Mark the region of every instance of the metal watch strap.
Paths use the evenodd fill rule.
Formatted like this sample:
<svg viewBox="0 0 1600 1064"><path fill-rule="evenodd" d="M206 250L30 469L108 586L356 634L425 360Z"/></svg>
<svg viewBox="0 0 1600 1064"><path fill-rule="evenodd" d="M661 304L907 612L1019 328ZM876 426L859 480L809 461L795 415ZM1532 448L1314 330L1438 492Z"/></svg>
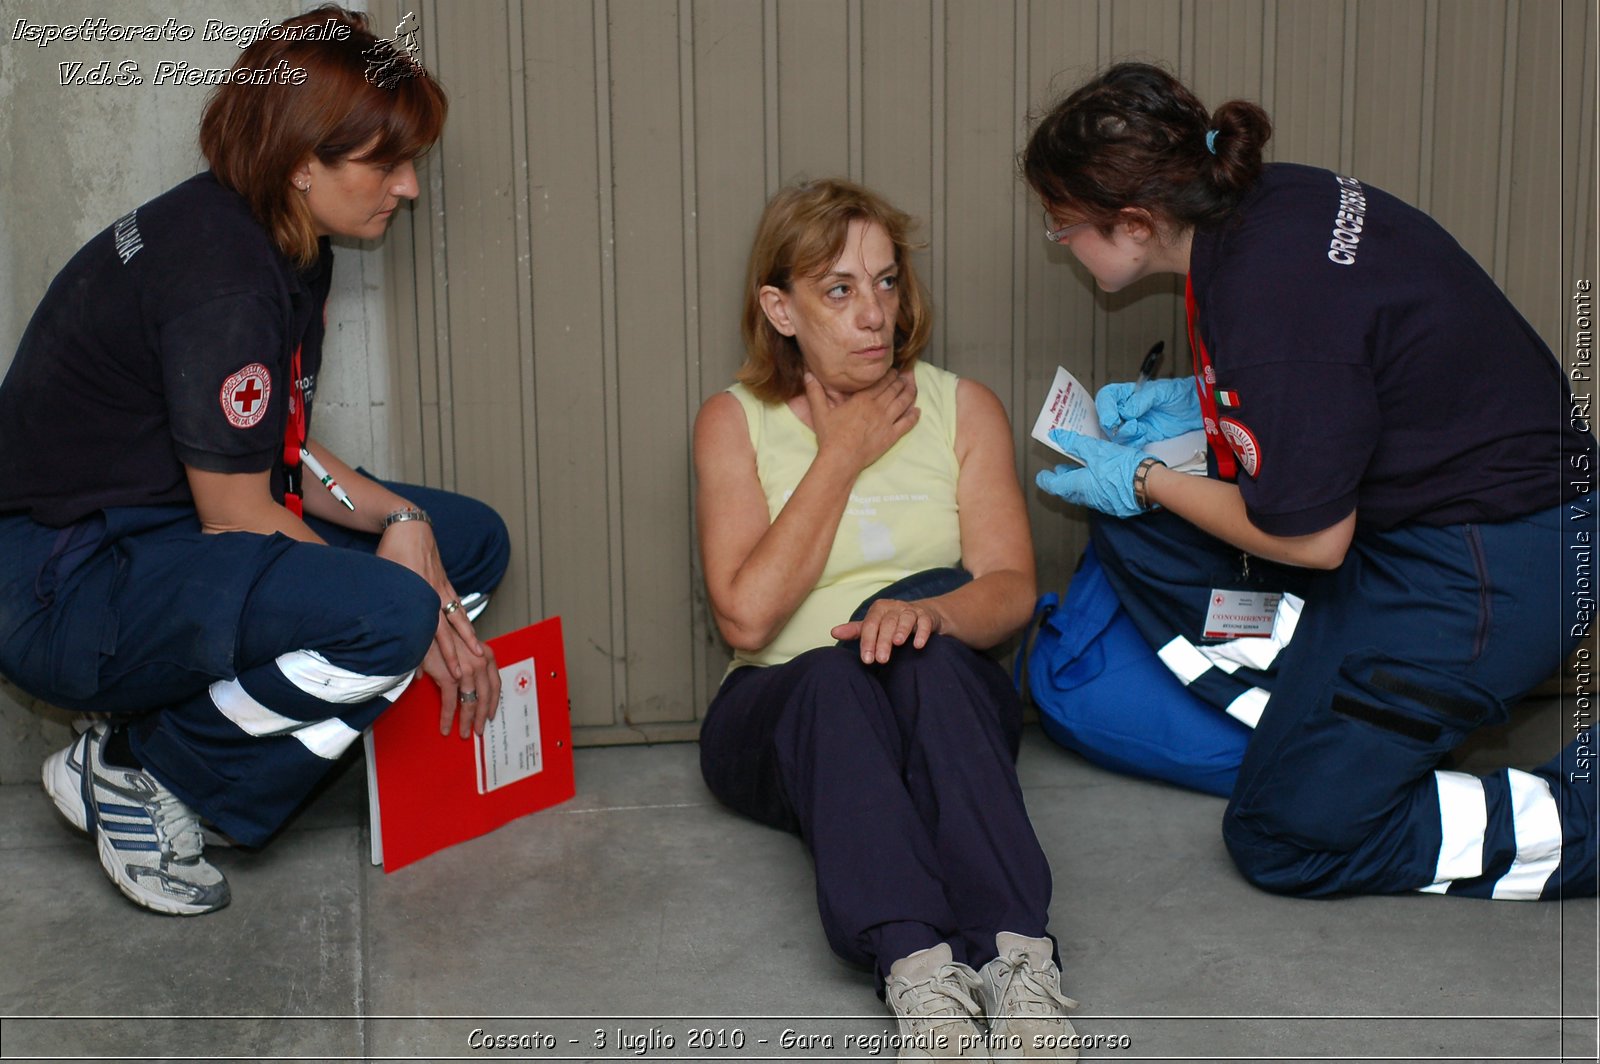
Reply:
<svg viewBox="0 0 1600 1064"><path fill-rule="evenodd" d="M383 518L380 531L386 530L393 525L407 521L420 521L431 525L431 519L425 510L413 508L392 511Z"/></svg>
<svg viewBox="0 0 1600 1064"><path fill-rule="evenodd" d="M1142 509L1148 510L1150 506L1147 491L1147 477L1152 467L1162 463L1156 457L1147 457L1137 466L1133 479L1133 488L1135 500Z"/></svg>

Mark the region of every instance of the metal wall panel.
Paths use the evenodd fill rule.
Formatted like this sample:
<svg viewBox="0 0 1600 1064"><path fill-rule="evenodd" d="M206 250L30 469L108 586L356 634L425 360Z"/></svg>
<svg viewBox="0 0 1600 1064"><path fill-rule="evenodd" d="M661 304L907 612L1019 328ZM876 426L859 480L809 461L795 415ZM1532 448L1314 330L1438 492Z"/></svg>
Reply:
<svg viewBox="0 0 1600 1064"><path fill-rule="evenodd" d="M743 360L739 323L747 258L762 202L766 199L770 171L775 185L777 160L766 151L765 26L763 6L743 0L695 0L693 19L697 263L698 345L688 352L697 369L693 394L697 403L728 386ZM697 705L708 703L732 656L715 635L697 552L692 556L693 635L696 658Z"/></svg>
<svg viewBox="0 0 1600 1064"><path fill-rule="evenodd" d="M542 502L537 544L517 558L515 571L538 571L544 592L537 614L562 614L570 687L583 696L572 700L576 726L610 725L623 698L621 582L610 578L620 568L615 303L609 196L603 195L602 147L609 148L609 98L603 76L606 34L605 11L584 0L548 0L523 10L521 46L526 133L532 287L532 373L539 406L534 420L537 488Z"/></svg>
<svg viewBox="0 0 1600 1064"><path fill-rule="evenodd" d="M1353 16L1353 5L1343 0L1299 4L1291 1L1276 3L1275 64L1270 73L1267 107L1275 126L1271 155L1273 159L1311 163L1345 171L1347 162L1340 157L1344 125L1344 84L1346 19Z"/></svg>
<svg viewBox="0 0 1600 1064"><path fill-rule="evenodd" d="M1596 247L1600 218L1596 217L1597 148L1596 141L1596 85L1600 78L1596 55L1597 5L1589 0L1565 0L1563 7L1562 93L1559 108L1562 118L1562 160L1568 165L1564 168L1562 248L1565 254L1563 298L1570 293L1576 278L1595 278L1600 270ZM1546 339L1555 345L1557 339L1546 335Z"/></svg>
<svg viewBox="0 0 1600 1064"><path fill-rule="evenodd" d="M852 161L850 154L852 101L849 92L854 81L851 51L852 23L859 18L859 5L848 0L778 0L768 6L777 27L777 105L779 141L778 166L780 183L788 183L800 178L849 174Z"/></svg>
<svg viewBox="0 0 1600 1064"><path fill-rule="evenodd" d="M1354 151L1347 171L1411 203L1419 203L1424 157L1432 147L1425 135L1424 112L1431 108L1432 86L1430 62L1435 42L1428 32L1428 12L1426 3L1394 3L1381 0L1361 0L1357 7L1356 89L1352 114Z"/></svg>
<svg viewBox="0 0 1600 1064"><path fill-rule="evenodd" d="M766 195L796 177L841 174L872 184L923 222L917 264L934 295L938 321L931 359L990 385L1012 412L1024 484L1052 458L1025 434L1058 362L1094 385L1128 375L1153 339L1169 343L1169 373L1187 368L1179 281L1156 277L1115 296L1099 292L1068 252L1040 240L1039 208L1015 178L1014 161L1035 112L1113 59L1148 58L1178 71L1211 108L1234 96L1262 101L1277 126L1268 155L1351 172L1434 212L1499 279L1558 351L1570 278L1594 273L1593 143L1593 4L1518 0L591 0L420 5L426 60L453 98L447 137L424 169L425 192L413 217L397 221L388 244L393 346L391 455L406 475L483 494L509 517L516 545L512 574L488 621L497 630L546 613L563 615L580 742L689 737L728 660L711 623L693 545L689 435L698 404L728 383L741 360L737 324L748 243ZM1062 589L1086 537L1082 515L1027 488L1043 588Z"/></svg>
<svg viewBox="0 0 1600 1064"><path fill-rule="evenodd" d="M1439 56L1433 125L1434 159L1432 187L1427 191L1428 209L1486 269L1493 269L1497 237L1500 172L1499 161L1503 114L1502 80L1505 73L1507 4L1498 0L1457 0L1439 6Z"/></svg>
<svg viewBox="0 0 1600 1064"><path fill-rule="evenodd" d="M1005 162L1015 152L1016 136L1010 120L1014 104L1014 3L979 4L956 2L946 7L944 155L933 163L944 172L943 201L935 206L945 214L942 237L932 256L941 294L936 307L940 314L939 347L932 360L961 375L971 377L1005 397L1013 378L1012 310L1016 297L1012 276L1013 202L1018 193L1014 172Z"/></svg>
<svg viewBox="0 0 1600 1064"><path fill-rule="evenodd" d="M1561 46L1561 10L1556 4L1523 2L1517 5L1515 97L1511 109L1509 149L1502 160L1505 181L1502 275L1498 278L1508 295L1538 332L1547 337L1561 337L1567 302L1560 254L1553 254L1552 235L1560 232L1563 177L1560 167L1552 166L1546 146L1561 143L1561 113L1548 102L1561 98L1560 68L1547 57L1559 54Z"/></svg>
<svg viewBox="0 0 1600 1064"><path fill-rule="evenodd" d="M1087 273L1067 249L1042 240L1043 214L1037 202L1019 191L1018 280L1020 324L1017 329L1022 367L1022 403L1006 396L1018 445L1041 588L1064 590L1089 535L1084 512L1031 487L1033 472L1055 465L1056 454L1028 436L1032 420L1043 403L1057 365L1065 365L1092 388L1106 381L1104 298ZM1029 113L1041 113L1097 69L1106 48L1100 28L1109 24L1108 8L1094 0L1034 0L1023 7L1024 28L1025 102L1013 122L1018 150L1025 144Z"/></svg>
<svg viewBox="0 0 1600 1064"><path fill-rule="evenodd" d="M678 6L675 0L632 0L612 6L610 26L612 97L612 195L615 203L618 377L613 385L619 398L623 568L620 573L627 602L623 623L629 681L623 709L625 723L655 723L694 718L691 629L680 620L691 616L689 425L698 394L691 405L687 375L689 314L696 289L685 206L684 158L693 150L682 115Z"/></svg>

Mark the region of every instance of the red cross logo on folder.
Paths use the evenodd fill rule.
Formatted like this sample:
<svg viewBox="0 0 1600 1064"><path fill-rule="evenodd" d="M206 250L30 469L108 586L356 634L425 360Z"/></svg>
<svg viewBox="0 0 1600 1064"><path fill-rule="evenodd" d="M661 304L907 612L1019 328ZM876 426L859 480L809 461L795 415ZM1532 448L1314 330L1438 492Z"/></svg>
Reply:
<svg viewBox="0 0 1600 1064"><path fill-rule="evenodd" d="M267 367L260 363L251 363L226 379L221 389L220 400L223 411L229 423L238 428L249 428L260 422L267 412L271 391L271 378Z"/></svg>

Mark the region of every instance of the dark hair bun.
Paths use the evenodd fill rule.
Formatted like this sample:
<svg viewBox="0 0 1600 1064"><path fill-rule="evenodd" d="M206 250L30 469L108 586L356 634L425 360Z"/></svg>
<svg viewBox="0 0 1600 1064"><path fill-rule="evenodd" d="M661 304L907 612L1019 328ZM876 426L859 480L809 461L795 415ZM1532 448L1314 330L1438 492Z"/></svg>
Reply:
<svg viewBox="0 0 1600 1064"><path fill-rule="evenodd" d="M1189 89L1165 69L1146 63L1120 63L1109 68L1054 106L1036 126L1019 161L1025 180L1047 205L1066 208L1099 224L1111 223L1121 211L1134 206L1182 226L1214 225L1226 218L1261 174L1264 146L1271 135L1271 121L1259 105L1239 100L1227 102L1212 115Z"/></svg>
<svg viewBox="0 0 1600 1064"><path fill-rule="evenodd" d="M1272 123L1266 112L1259 105L1243 100L1231 100L1216 109L1210 124L1217 132L1214 142L1216 160L1213 166L1212 180L1220 189L1230 189L1242 193L1254 184L1259 177L1263 163L1264 149L1272 134Z"/></svg>

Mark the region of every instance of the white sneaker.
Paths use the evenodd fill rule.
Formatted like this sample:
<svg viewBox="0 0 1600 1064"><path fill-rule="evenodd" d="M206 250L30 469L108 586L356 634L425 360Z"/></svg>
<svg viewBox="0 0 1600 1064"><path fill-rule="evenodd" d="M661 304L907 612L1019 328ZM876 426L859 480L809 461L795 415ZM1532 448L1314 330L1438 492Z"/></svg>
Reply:
<svg viewBox="0 0 1600 1064"><path fill-rule="evenodd" d="M900 1039L897 1060L901 1062L940 1060L990 1061L984 1033L977 1020L981 1008L970 993L980 987L980 980L969 966L955 962L949 944L942 943L893 962L885 984L885 1000L897 1019Z"/></svg>
<svg viewBox="0 0 1600 1064"><path fill-rule="evenodd" d="M998 956L979 971L989 1026L989 1048L994 1060L1044 1060L1067 1061L1079 1059L1075 1032L1065 1013L1079 1004L1060 991L1060 971L1053 959L1053 947L1049 939L1027 937L1003 931L995 936Z"/></svg>
<svg viewBox="0 0 1600 1064"><path fill-rule="evenodd" d="M123 893L140 906L171 915L199 915L227 906L231 895L223 875L205 860L197 815L146 771L105 764L102 749L110 728L98 722L78 736L70 746L46 758L42 772L43 785L59 810L78 828L93 833L103 868Z"/></svg>

